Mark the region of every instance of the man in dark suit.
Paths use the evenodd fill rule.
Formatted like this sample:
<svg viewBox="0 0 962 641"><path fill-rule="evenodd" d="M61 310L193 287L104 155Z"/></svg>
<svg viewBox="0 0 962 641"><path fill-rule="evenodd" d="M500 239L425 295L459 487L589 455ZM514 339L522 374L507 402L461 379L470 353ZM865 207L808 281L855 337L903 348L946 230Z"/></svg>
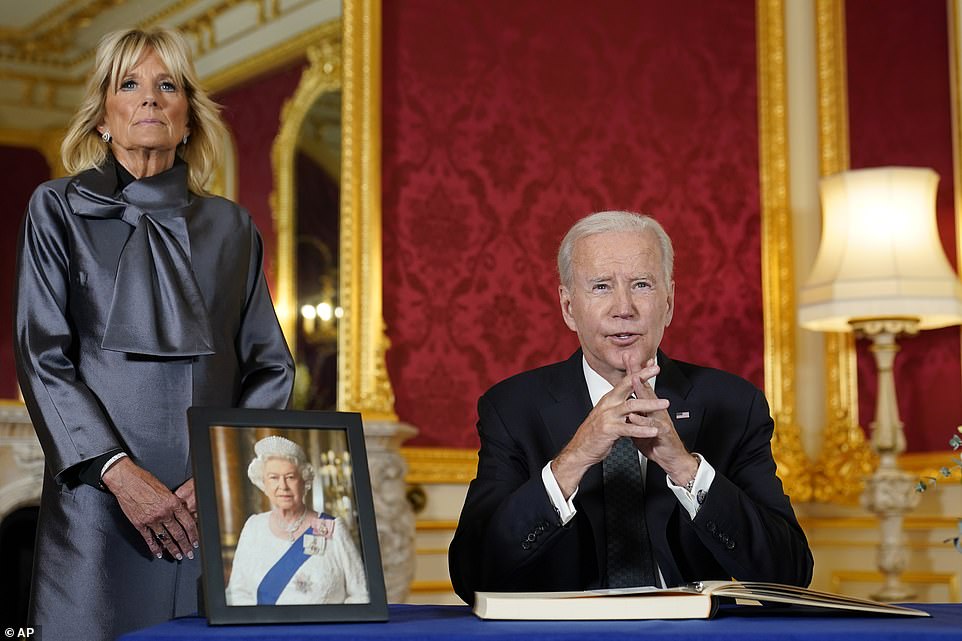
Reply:
<svg viewBox="0 0 962 641"><path fill-rule="evenodd" d="M477 478L471 483L448 556L454 590L470 604L476 591L574 590L633 585L673 586L696 580L729 579L777 582L805 586L811 581L813 562L807 541L779 481L770 446L774 426L764 394L744 379L724 372L672 360L657 348L674 312L673 251L669 237L654 219L625 212L603 212L583 218L570 229L559 250L560 302L565 323L577 333L581 348L568 360L517 375L494 386L478 400L480 446Z"/></svg>

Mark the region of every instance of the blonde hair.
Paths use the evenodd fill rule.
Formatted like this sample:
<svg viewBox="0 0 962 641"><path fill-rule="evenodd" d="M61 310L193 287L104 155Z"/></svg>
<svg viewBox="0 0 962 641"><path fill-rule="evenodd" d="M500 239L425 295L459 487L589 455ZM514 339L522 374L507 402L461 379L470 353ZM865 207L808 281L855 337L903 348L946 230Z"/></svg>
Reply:
<svg viewBox="0 0 962 641"><path fill-rule="evenodd" d="M206 193L205 186L221 160L222 152L218 142L226 138L228 131L220 116L220 108L201 87L193 63L189 45L182 35L170 29L154 28L147 30L129 29L112 32L103 37L98 47L93 72L88 81L81 105L71 122L61 147L61 154L64 166L71 175L90 169L102 167L107 160L108 149L96 128L104 121L107 91L116 91L124 77L141 59L148 50L155 52L178 85L183 88L189 105L188 118L190 133L187 143L178 145L176 154L188 164L190 191L200 194Z"/></svg>

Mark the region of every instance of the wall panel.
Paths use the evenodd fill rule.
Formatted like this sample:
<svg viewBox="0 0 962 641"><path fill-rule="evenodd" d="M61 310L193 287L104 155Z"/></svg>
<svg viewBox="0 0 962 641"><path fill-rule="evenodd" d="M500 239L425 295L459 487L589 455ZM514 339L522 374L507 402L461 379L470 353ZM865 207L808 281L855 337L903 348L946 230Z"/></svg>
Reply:
<svg viewBox="0 0 962 641"><path fill-rule="evenodd" d="M564 0L545 13L541 2L448 3L437 0L412 0L383 6L383 137L384 315L392 347L387 357L399 417L421 429L416 445L475 447L475 404L481 392L502 377L568 356L577 344L559 316L554 256L564 230L580 216L599 209L624 208L652 213L663 222L676 243L677 311L663 346L671 356L732 370L763 386L764 377L755 24L754 2L700 4L696 12L684 3L607 1L590 4Z"/></svg>

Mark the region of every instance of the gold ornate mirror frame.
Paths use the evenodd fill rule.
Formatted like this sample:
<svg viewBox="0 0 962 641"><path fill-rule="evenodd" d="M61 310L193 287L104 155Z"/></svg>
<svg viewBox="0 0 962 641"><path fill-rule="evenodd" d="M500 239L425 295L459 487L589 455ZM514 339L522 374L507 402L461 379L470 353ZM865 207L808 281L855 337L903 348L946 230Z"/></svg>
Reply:
<svg viewBox="0 0 962 641"><path fill-rule="evenodd" d="M759 164L762 240L762 288L764 339L765 388L775 425L772 448L786 492L797 502L810 500L812 493L811 465L801 444L801 430L797 420L793 368L795 360L795 312L792 227L789 201L787 99L787 73L785 55L785 29L784 0L756 0L758 94Z"/></svg>
<svg viewBox="0 0 962 641"><path fill-rule="evenodd" d="M380 49L381 13L380 0L343 0L341 24L333 23L308 50L309 65L303 73L298 88L282 110L281 127L271 152L277 188L272 202L277 236L277 269L276 296L278 316L292 351L296 353L296 329L297 317L294 166L295 146L301 123L314 101L325 91L342 90L341 130L340 237L339 300L344 313L338 327L338 372L337 409L362 412L366 420L396 420L393 391L388 378L384 357L388 345L382 313L380 153Z"/></svg>

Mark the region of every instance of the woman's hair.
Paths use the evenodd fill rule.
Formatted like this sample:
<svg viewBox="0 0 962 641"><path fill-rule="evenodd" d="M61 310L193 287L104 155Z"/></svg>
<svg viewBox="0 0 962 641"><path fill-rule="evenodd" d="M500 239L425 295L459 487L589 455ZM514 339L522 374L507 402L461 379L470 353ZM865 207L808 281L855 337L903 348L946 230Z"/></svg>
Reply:
<svg viewBox="0 0 962 641"><path fill-rule="evenodd" d="M199 194L205 193L205 186L221 159L222 152L219 143L229 135L219 113L220 108L200 86L187 40L176 31L160 28L145 29L131 29L116 31L105 35L98 46L93 72L88 81L82 102L71 122L61 147L61 154L64 166L71 175L93 168L102 167L107 159L109 148L96 128L104 121L106 99L109 92L115 92L126 75L149 50L156 53L178 86L182 87L188 102L188 123L190 134L186 144L179 144L176 152L189 166L189 190Z"/></svg>
<svg viewBox="0 0 962 641"><path fill-rule="evenodd" d="M629 232L650 231L654 233L661 248L662 274L666 284L672 282L674 255L671 241L664 229L655 219L649 216L625 211L604 211L588 215L575 223L567 233L560 246L557 259L560 282L565 287L571 287L573 251L576 243L583 238L592 235L611 232Z"/></svg>
<svg viewBox="0 0 962 641"><path fill-rule="evenodd" d="M277 436L268 436L258 441L254 446L255 455L248 467L248 476L251 482L263 492L264 488L263 477L265 463L270 459L281 459L289 461L297 466L306 488L305 493L310 490L314 475L313 465L309 462L303 449L297 444L283 437Z"/></svg>

